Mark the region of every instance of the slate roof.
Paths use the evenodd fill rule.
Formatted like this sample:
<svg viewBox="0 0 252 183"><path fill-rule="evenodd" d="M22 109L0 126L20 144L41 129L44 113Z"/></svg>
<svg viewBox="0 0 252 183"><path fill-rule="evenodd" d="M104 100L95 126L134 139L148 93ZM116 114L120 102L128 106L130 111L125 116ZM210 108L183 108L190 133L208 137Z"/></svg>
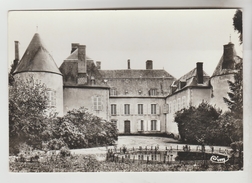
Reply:
<svg viewBox="0 0 252 183"><path fill-rule="evenodd" d="M68 57L67 57L59 68L63 75L63 82L64 86L76 86L80 84L77 84L78 72L78 49L77 49ZM93 60L92 60L88 57L86 57L87 69L87 74L88 82L84 85L82 86L89 85L90 85L90 80L92 75L95 79L95 85L98 86L107 86L106 83L104 83L103 79Z"/></svg>
<svg viewBox="0 0 252 183"><path fill-rule="evenodd" d="M116 93L117 93L115 97L150 97L150 92L151 88L156 90L156 95L152 97L163 97L168 95L170 91L170 86L173 82L175 79L174 77L164 70L154 70L156 69L140 70L126 69L124 70L99 70L103 78L107 80L107 84L112 88L116 89Z"/></svg>
<svg viewBox="0 0 252 183"><path fill-rule="evenodd" d="M166 78L174 78L174 77L164 70L154 70L150 69L146 70L139 70L129 69L126 69L122 70L100 70L100 72L104 78L141 78L161 78L165 77Z"/></svg>
<svg viewBox="0 0 252 183"><path fill-rule="evenodd" d="M78 48L65 59L67 60L78 60ZM90 57L86 56L86 60L92 60Z"/></svg>
<svg viewBox="0 0 252 183"><path fill-rule="evenodd" d="M235 73L235 70L233 69L222 69L223 57L224 56L222 56L218 64L213 73L212 77L217 76L225 75L227 74L231 74ZM242 59L238 56L236 56L234 57L235 63L239 63L241 60Z"/></svg>
<svg viewBox="0 0 252 183"><path fill-rule="evenodd" d="M203 82L202 84L198 84L197 77L197 68L194 68L186 74L181 77L172 84L173 87L175 87L175 90L172 92L174 93L184 89L184 88L191 87L210 87L210 78L204 70L203 73ZM178 86L180 85L180 82L185 82L183 86L182 87Z"/></svg>
<svg viewBox="0 0 252 183"><path fill-rule="evenodd" d="M52 57L47 50L44 45L38 33L35 33L21 60L20 61L14 73L15 74L22 72L49 72L58 74L62 75L58 68Z"/></svg>

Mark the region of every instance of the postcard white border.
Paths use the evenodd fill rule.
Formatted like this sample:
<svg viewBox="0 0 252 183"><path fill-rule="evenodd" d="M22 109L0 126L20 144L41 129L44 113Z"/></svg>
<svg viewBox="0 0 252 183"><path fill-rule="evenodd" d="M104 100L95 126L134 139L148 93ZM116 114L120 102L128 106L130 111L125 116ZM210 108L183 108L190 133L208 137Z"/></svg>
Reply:
<svg viewBox="0 0 252 183"><path fill-rule="evenodd" d="M0 170L0 181L3 182L58 182L112 182L148 182L152 183L157 182L203 182L226 182L230 183L235 182L242 182L244 183L252 181L252 170L251 166L252 154L251 140L252 128L252 124L251 120L252 114L251 98L252 90L251 84L252 62L252 48L252 40L251 35L252 31L251 16L252 18L251 0L242 0L238 1L232 0L215 0L211 1L203 0L172 0L162 1L158 0L152 1L148 0L134 1L104 0L106 1L74 0L52 0L38 1L24 0L20 1L16 0L5 0L2 6L1 17L1 24L3 28L0 35L2 41L0 42L1 46L1 75L0 79L2 87L1 94L1 136L0 141L1 149L0 155L1 161ZM243 45L244 55L244 113L244 132L245 150L244 171L238 172L173 172L151 173L45 173L30 173L26 174L12 173L8 173L8 102L7 53L7 37L8 32L7 27L7 13L9 10L64 9L108 9L147 8L243 8L244 26L244 41Z"/></svg>

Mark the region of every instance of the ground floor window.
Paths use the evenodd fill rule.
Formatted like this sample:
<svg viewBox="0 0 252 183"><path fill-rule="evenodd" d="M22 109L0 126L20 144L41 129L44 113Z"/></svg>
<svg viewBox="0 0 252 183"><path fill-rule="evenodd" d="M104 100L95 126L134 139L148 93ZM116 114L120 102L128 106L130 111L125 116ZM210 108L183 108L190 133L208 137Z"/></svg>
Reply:
<svg viewBox="0 0 252 183"><path fill-rule="evenodd" d="M141 120L141 131L145 130L144 129L144 122L145 121Z"/></svg>
<svg viewBox="0 0 252 183"><path fill-rule="evenodd" d="M151 131L156 131L157 129L157 120L151 120Z"/></svg>

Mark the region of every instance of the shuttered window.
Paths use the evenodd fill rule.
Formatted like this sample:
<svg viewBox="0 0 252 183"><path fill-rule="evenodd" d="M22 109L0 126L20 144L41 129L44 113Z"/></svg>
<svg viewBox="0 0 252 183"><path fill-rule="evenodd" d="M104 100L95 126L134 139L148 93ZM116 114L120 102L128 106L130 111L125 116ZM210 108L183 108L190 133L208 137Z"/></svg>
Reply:
<svg viewBox="0 0 252 183"><path fill-rule="evenodd" d="M124 113L125 115L129 115L130 113L130 104L124 104Z"/></svg>
<svg viewBox="0 0 252 183"><path fill-rule="evenodd" d="M141 122L141 131L145 130L144 129L144 121L143 120L139 121Z"/></svg>
<svg viewBox="0 0 252 183"><path fill-rule="evenodd" d="M101 111L102 110L102 106L101 97L99 96L94 96L93 99L93 109L96 111Z"/></svg>
<svg viewBox="0 0 252 183"><path fill-rule="evenodd" d="M48 101L47 102L47 107L56 107L56 91L50 90L49 89L46 93Z"/></svg>
<svg viewBox="0 0 252 183"><path fill-rule="evenodd" d="M186 97L184 95L182 98L182 108L185 108L186 106Z"/></svg>
<svg viewBox="0 0 252 183"><path fill-rule="evenodd" d="M157 110L155 109L157 109L157 105L155 104L151 104L151 114L157 114Z"/></svg>
<svg viewBox="0 0 252 183"><path fill-rule="evenodd" d="M157 129L157 120L151 120L151 131L156 131Z"/></svg>
<svg viewBox="0 0 252 183"><path fill-rule="evenodd" d="M141 115L143 114L143 104L138 104L138 114Z"/></svg>
<svg viewBox="0 0 252 183"><path fill-rule="evenodd" d="M116 115L117 114L116 109L116 104L112 104L111 107L111 115Z"/></svg>

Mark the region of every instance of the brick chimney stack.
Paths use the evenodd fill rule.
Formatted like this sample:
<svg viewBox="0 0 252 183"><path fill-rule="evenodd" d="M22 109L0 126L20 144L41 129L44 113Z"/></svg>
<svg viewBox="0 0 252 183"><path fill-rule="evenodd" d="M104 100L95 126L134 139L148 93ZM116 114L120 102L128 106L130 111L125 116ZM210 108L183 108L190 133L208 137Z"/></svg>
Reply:
<svg viewBox="0 0 252 183"><path fill-rule="evenodd" d="M128 69L132 69L130 67L130 60L129 58L127 62L128 65Z"/></svg>
<svg viewBox="0 0 252 183"><path fill-rule="evenodd" d="M80 43L72 43L71 46L71 53L72 53L78 48L79 44Z"/></svg>
<svg viewBox="0 0 252 183"><path fill-rule="evenodd" d="M86 45L79 45L78 48L78 73L86 73Z"/></svg>
<svg viewBox="0 0 252 183"><path fill-rule="evenodd" d="M197 78L198 84L203 84L203 63L202 62L198 62L196 63L197 69Z"/></svg>
<svg viewBox="0 0 252 183"><path fill-rule="evenodd" d="M153 61L151 60L147 60L146 63L146 69L151 69L149 70L153 69Z"/></svg>
<svg viewBox="0 0 252 183"><path fill-rule="evenodd" d="M19 60L19 41L15 41L15 60Z"/></svg>

